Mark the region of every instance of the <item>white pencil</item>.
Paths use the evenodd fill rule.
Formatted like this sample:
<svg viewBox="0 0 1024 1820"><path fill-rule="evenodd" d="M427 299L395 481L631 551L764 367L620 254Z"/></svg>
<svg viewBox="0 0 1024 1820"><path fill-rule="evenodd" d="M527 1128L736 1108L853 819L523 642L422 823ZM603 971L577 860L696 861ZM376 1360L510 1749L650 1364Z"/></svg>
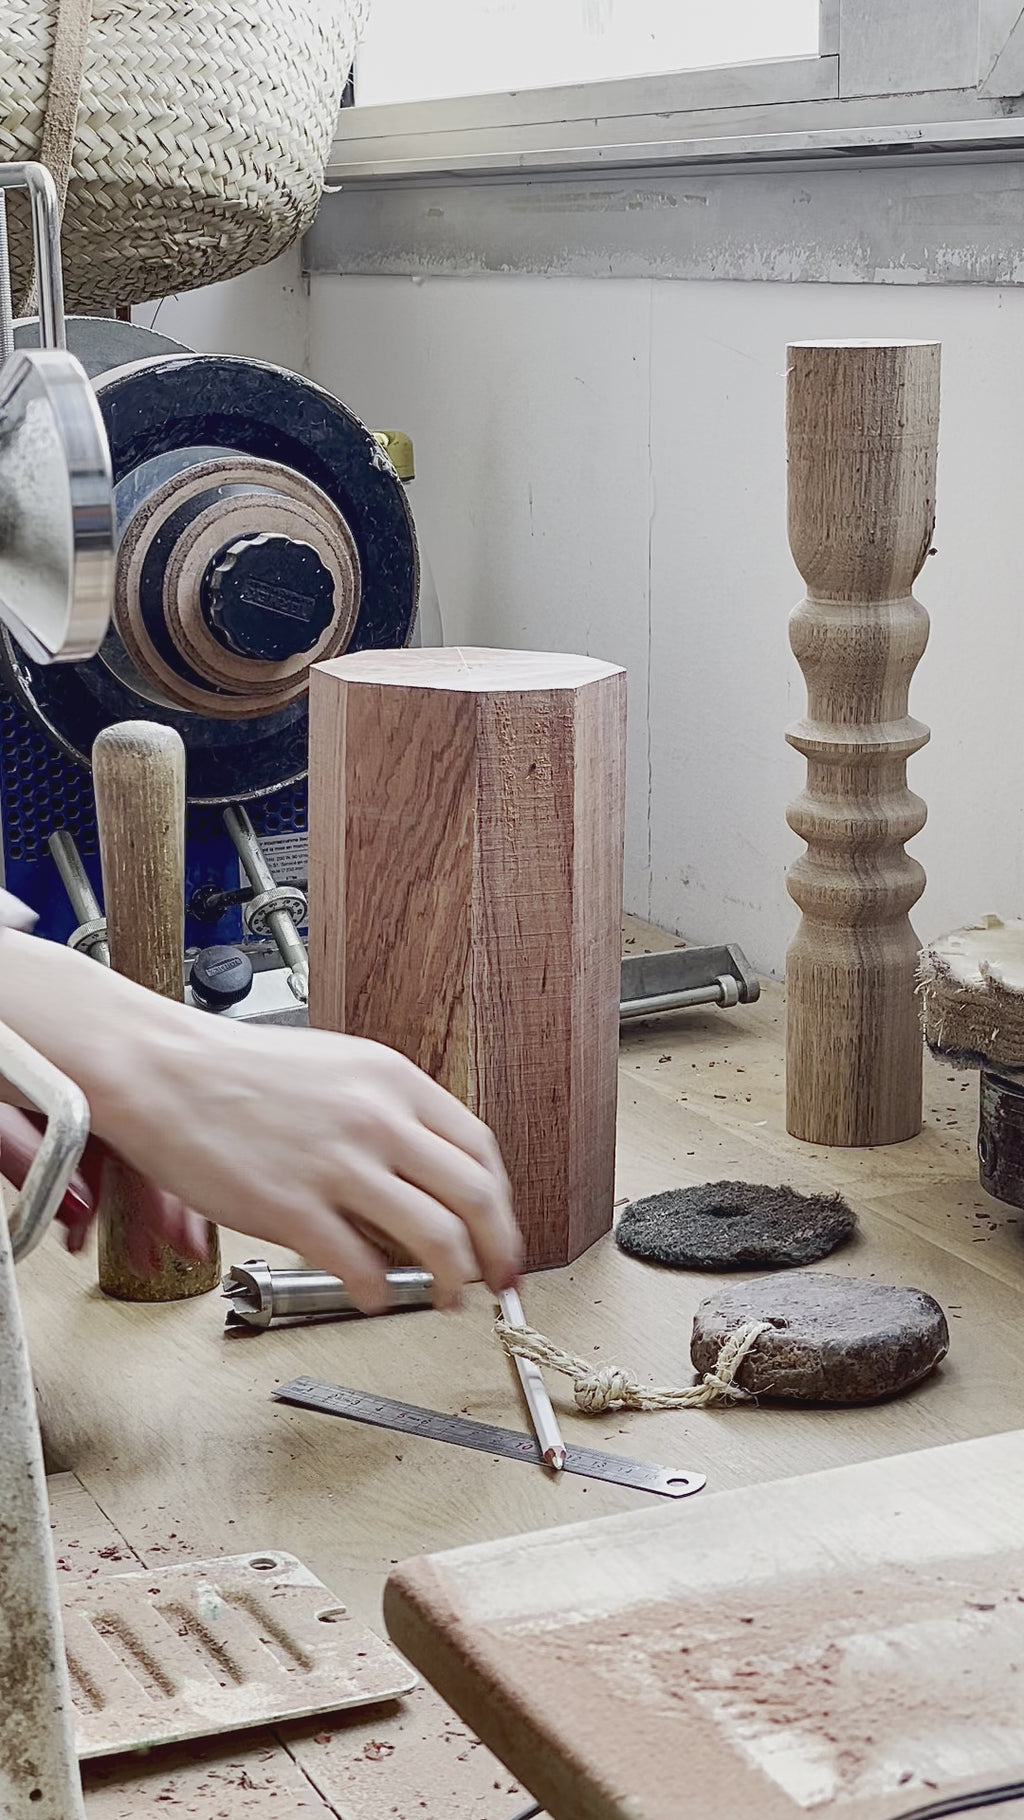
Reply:
<svg viewBox="0 0 1024 1820"><path fill-rule="evenodd" d="M566 1450L540 1369L532 1361L513 1355L539 1445L545 1462L555 1471L561 1471L565 1464ZM518 1292L510 1289L498 1295L501 1312L507 1328L523 1330L527 1325Z"/></svg>

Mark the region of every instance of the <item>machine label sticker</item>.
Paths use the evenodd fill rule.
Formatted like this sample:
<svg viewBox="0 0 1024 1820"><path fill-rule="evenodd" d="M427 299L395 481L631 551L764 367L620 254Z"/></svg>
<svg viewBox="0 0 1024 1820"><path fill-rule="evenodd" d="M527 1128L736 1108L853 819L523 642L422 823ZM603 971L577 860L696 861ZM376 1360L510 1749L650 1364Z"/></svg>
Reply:
<svg viewBox="0 0 1024 1820"><path fill-rule="evenodd" d="M308 833L303 831L260 837L260 850L276 884L303 884L308 874ZM239 870L239 882L244 886L248 881L241 864Z"/></svg>

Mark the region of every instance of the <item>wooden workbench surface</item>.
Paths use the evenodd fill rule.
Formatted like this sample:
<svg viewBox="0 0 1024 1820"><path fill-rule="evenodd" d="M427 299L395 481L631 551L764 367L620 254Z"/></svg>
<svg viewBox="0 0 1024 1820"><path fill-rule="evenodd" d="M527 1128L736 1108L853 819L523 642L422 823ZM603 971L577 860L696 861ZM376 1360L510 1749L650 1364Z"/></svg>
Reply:
<svg viewBox="0 0 1024 1820"><path fill-rule="evenodd" d="M524 1776L555 1820L733 1820L798 1820L810 1809L856 1820L889 1820L935 1798L1019 1780L1024 1769L1024 1538L1024 1431L709 1496L699 1500L414 1560L394 1571L384 1605L395 1637L459 1711Z"/></svg>
<svg viewBox="0 0 1024 1820"><path fill-rule="evenodd" d="M51 1241L18 1272L51 1468L74 1473L131 1548L151 1563L275 1546L297 1553L356 1613L379 1628L383 1579L400 1558L654 1504L650 1495L574 1477L554 1481L538 1469L273 1404L273 1385L303 1374L511 1427L527 1426L513 1369L491 1337L491 1300L475 1288L458 1315L423 1313L226 1339L220 1297L164 1307L128 1307L98 1296L93 1259L70 1259ZM1016 1428L1024 1405L1024 1215L988 1200L978 1185L974 1149L978 1078L928 1064L926 1130L909 1144L877 1152L829 1152L796 1144L783 1131L782 994L770 986L756 1006L665 1018L623 1031L618 1194L623 1200L674 1185L729 1176L844 1192L860 1214L861 1235L823 1268L917 1286L934 1294L950 1316L951 1351L942 1369L911 1394L879 1407L833 1411L744 1407L586 1419L565 1404L560 1381L551 1385L568 1439L705 1473L714 1491ZM532 1322L574 1352L626 1365L661 1382L687 1382L691 1314L718 1279L658 1270L623 1256L608 1237L572 1267L528 1280L523 1299ZM506 1820L524 1801L498 1770L449 1814ZM225 1233L227 1262L254 1254L253 1244ZM390 1808L345 1806L329 1792L338 1813L377 1818Z"/></svg>

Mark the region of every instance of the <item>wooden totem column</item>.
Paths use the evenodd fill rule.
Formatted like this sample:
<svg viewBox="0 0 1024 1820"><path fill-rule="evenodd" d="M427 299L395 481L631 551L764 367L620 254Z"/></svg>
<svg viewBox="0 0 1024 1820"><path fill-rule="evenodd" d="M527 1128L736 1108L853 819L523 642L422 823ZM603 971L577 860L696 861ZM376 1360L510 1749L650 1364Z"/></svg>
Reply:
<svg viewBox="0 0 1024 1820"><path fill-rule="evenodd" d="M908 715L908 685L927 643L929 621L911 591L930 547L934 522L940 351L937 343L797 343L788 353L789 534L792 553L809 591L790 619L790 641L807 683L807 715L786 736L807 759L807 786L789 809L789 824L808 846L790 870L787 887L804 914L787 959L787 1125L791 1134L815 1143L857 1146L888 1144L914 1137L922 1124L922 1037L914 987L919 944L907 915L924 888L924 872L903 846L926 822L926 805L906 787L906 760L928 741L928 729Z"/></svg>
<svg viewBox="0 0 1024 1820"><path fill-rule="evenodd" d="M623 671L586 657L455 649L366 652L314 667L310 692L310 1022L381 1041L403 1052L467 1104L495 1130L508 1170L530 1269L567 1263L612 1225L621 933L625 679Z"/></svg>

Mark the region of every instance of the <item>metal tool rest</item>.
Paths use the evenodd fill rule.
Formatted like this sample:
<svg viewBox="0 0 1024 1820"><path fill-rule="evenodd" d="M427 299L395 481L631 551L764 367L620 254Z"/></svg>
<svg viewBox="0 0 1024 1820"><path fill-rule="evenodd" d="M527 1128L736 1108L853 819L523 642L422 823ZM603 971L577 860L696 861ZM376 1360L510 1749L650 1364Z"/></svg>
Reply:
<svg viewBox="0 0 1024 1820"><path fill-rule="evenodd" d="M760 994L760 983L740 947L733 945L670 949L664 952L626 956L621 964L620 1022L706 1005L727 1008L756 1001Z"/></svg>

